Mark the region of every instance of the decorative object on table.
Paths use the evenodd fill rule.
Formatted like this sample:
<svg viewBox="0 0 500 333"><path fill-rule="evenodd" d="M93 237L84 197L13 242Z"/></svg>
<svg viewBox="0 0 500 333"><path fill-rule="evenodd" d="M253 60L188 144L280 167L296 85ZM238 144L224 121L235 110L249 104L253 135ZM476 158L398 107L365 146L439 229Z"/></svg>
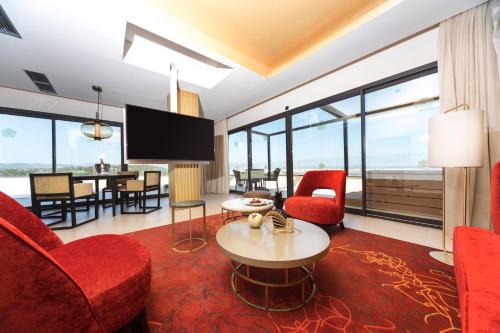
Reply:
<svg viewBox="0 0 500 333"><path fill-rule="evenodd" d="M110 171L111 165L108 163L104 163L103 158L100 158L100 162L96 164L95 165L95 171L99 174L107 173Z"/></svg>
<svg viewBox="0 0 500 333"><path fill-rule="evenodd" d="M252 206L260 206L267 205L268 203L268 201L264 199L256 198L253 198L249 199L245 199L246 204Z"/></svg>
<svg viewBox="0 0 500 333"><path fill-rule="evenodd" d="M251 213L248 217L248 223L251 228L259 229L263 222L263 217L261 214L257 213Z"/></svg>
<svg viewBox="0 0 500 333"><path fill-rule="evenodd" d="M464 168L464 201L463 212L464 216L463 225L467 226L469 178L469 167L482 167L482 145L484 116L482 111L476 110L468 110L471 108L466 103L447 110L439 115L429 119L429 139L428 143L429 159L429 166L436 167L443 167L442 175L443 180L442 185L443 204L442 211L442 218L443 224L442 233L443 251L431 251L429 254L432 258L448 265L453 266L453 255L446 250L445 196L445 168ZM457 109L464 107L463 112ZM453 110L457 110L455 112L448 112Z"/></svg>
<svg viewBox="0 0 500 333"><path fill-rule="evenodd" d="M288 216L285 210L283 209L284 203L285 202L283 198L282 193L281 191L277 191L274 196L273 198L274 204L274 211L278 213L286 220ZM277 227L279 227L279 225L274 225Z"/></svg>
<svg viewBox="0 0 500 333"><path fill-rule="evenodd" d="M270 212L265 215L264 219L264 223L265 223L273 229L273 233L278 233L283 232L292 233L300 230L294 229L294 224L292 219L288 219L279 212L275 210Z"/></svg>
<svg viewBox="0 0 500 333"><path fill-rule="evenodd" d="M102 88L98 86L93 85L92 89L97 92L97 107L96 116L95 120L83 122L80 128L83 135L90 138L94 139L94 141L99 141L103 139L111 138L113 134L113 130L111 126L107 124L102 121L103 117L103 105L101 99Z"/></svg>

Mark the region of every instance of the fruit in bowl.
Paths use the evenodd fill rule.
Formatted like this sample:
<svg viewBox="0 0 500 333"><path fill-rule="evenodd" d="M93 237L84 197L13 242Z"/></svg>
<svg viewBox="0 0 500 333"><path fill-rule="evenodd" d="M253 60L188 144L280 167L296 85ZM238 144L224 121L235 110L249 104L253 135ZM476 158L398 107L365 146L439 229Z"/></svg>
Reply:
<svg viewBox="0 0 500 333"><path fill-rule="evenodd" d="M262 200L261 200L257 198L253 198L250 200L250 204L258 204L262 203Z"/></svg>
<svg viewBox="0 0 500 333"><path fill-rule="evenodd" d="M251 213L248 217L248 223L251 228L260 228L263 222L263 217L261 214L257 213Z"/></svg>

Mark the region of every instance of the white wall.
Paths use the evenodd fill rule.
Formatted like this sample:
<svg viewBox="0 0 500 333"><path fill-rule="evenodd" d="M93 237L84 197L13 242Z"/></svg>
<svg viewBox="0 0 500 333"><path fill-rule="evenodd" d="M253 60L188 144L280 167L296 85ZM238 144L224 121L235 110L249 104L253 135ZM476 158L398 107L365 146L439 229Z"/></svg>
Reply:
<svg viewBox="0 0 500 333"><path fill-rule="evenodd" d="M15 89L0 87L0 107L6 107L20 109L66 115L91 118L95 118L97 107L96 103L87 102L66 98L44 94ZM104 119L110 121L115 121L122 122L122 108L108 106L104 106Z"/></svg>
<svg viewBox="0 0 500 333"><path fill-rule="evenodd" d="M430 31L374 55L354 64L273 99L235 116L228 118L228 130L233 129L285 111L285 106L289 106L290 110L309 103L370 83L437 60L438 51L437 47L438 28Z"/></svg>

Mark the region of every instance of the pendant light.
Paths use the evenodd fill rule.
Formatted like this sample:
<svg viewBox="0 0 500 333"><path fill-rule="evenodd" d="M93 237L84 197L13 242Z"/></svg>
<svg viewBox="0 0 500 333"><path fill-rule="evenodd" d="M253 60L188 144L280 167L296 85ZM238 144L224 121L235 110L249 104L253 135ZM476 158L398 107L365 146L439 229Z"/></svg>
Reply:
<svg viewBox="0 0 500 333"><path fill-rule="evenodd" d="M101 96L102 88L98 86L93 85L92 89L97 92L97 107L96 116L95 120L82 123L80 129L83 135L98 141L112 137L113 133L112 127L102 121L103 115L103 105L101 101Z"/></svg>

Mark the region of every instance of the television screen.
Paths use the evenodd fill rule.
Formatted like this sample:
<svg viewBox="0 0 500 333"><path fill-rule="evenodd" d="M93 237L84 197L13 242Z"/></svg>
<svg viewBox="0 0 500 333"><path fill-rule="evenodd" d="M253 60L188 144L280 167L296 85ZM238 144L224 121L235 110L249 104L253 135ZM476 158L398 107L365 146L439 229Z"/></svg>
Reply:
<svg viewBox="0 0 500 333"><path fill-rule="evenodd" d="M188 116L170 112L130 105L126 105L125 116L126 154L130 163L148 163L159 163L173 161L214 161L214 121L207 119Z"/></svg>

